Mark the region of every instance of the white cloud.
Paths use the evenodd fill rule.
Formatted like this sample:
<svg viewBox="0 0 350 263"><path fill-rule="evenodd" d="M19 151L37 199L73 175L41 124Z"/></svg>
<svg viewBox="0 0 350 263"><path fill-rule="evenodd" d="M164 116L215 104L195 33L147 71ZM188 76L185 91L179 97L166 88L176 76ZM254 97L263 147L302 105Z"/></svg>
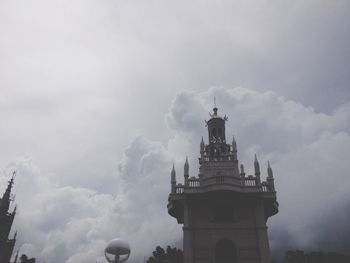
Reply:
<svg viewBox="0 0 350 263"><path fill-rule="evenodd" d="M135 137L129 144L117 166L113 181L108 177L100 178L98 174L88 178L91 182L108 186L106 192L93 190L85 187L75 187L62 185L50 181L59 175L46 175L27 157L18 159L3 169L7 175L14 168L19 171L14 190L17 195L19 210L14 226L19 230L19 242L23 252L49 262L85 262L89 258L102 260L103 248L107 241L115 237L123 237L130 241L132 249L131 262L139 261L149 254L156 245L177 244L183 234L181 228L167 213L166 208L167 196L170 190L169 173L173 161L175 161L178 181L182 181L182 167L185 155L189 155L192 175L196 175L200 136L206 134L203 120L208 118L208 111L212 106L212 98L216 96L220 114L227 114L229 118L227 134L228 140L234 132L238 143L240 161L244 163L248 172L252 172L253 155L256 150L263 170L269 158L273 166L281 213L269 220L271 243L273 248L285 245L314 249L344 249L348 240L344 238L337 243L337 233L349 232L349 227L341 208L349 206L349 194L350 180L346 173L350 168L345 159L350 146L349 123L350 103L342 105L332 114L317 113L311 108L287 99L272 92L259 92L241 88L230 89L224 88L212 88L207 91L199 92L181 91L175 98L166 117L167 122L174 135L165 146L161 142L151 141L142 136ZM5 185L6 176L2 175L2 185ZM335 220L340 224L336 227L332 226ZM323 240L326 232L329 242ZM109 193L111 188L115 189L114 194ZM81 173L81 180L85 179Z"/></svg>

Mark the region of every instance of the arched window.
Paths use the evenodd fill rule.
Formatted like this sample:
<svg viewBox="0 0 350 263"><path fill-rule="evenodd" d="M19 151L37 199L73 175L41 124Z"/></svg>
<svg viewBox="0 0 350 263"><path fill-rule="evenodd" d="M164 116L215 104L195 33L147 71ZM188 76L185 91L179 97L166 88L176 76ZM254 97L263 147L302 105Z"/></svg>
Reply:
<svg viewBox="0 0 350 263"><path fill-rule="evenodd" d="M217 243L215 247L215 263L229 263L236 262L237 258L237 253L236 248L233 242L230 240L226 238L224 238L217 242Z"/></svg>

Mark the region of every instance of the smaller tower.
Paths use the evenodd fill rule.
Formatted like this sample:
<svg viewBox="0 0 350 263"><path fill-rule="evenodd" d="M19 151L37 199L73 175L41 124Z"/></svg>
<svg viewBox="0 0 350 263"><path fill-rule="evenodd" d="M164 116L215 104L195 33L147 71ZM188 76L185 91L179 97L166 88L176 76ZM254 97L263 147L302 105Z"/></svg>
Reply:
<svg viewBox="0 0 350 263"><path fill-rule="evenodd" d="M0 200L0 263L9 263L12 255L17 235L17 231L13 238L9 239L10 232L16 212L16 206L12 214L9 210L10 204L13 200L11 193L12 188L14 183L14 178L16 173L14 172L12 177L9 182L4 194Z"/></svg>

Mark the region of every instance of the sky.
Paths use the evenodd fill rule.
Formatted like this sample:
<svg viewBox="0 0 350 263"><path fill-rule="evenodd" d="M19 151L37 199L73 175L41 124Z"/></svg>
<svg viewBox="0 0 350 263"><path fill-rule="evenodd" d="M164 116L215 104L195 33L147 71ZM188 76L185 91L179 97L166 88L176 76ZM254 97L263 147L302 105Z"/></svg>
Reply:
<svg viewBox="0 0 350 263"><path fill-rule="evenodd" d="M182 229L167 213L166 204L170 188L170 172L173 161L180 181L185 157L189 156L191 176L197 176L200 138L207 136L204 120L208 120L215 95L220 114L228 116L227 137L236 136L239 161L252 173L254 153L257 153L263 171L269 159L274 171L280 213L268 220L270 245L274 252L292 248L345 252L350 250L350 191L349 162L350 130L350 2L344 0L274 1L208 1L128 1L106 0L47 1L1 0L0 8L0 192L4 191L13 170L18 170L14 190L18 209L12 233L18 229L17 249L43 263L104 261L103 250L109 240L118 237L129 240L132 250L130 262L139 262L149 255L156 245L181 245Z"/></svg>

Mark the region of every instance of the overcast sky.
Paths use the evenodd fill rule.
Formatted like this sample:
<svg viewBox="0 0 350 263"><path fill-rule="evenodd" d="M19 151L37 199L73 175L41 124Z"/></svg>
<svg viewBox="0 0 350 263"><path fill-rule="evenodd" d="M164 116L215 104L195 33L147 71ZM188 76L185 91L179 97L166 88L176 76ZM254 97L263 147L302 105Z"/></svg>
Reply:
<svg viewBox="0 0 350 263"><path fill-rule="evenodd" d="M19 230L16 249L47 263L103 261L103 249L107 241L115 237L128 238L132 248L131 262L139 262L149 255L156 245L181 245L182 229L166 212L171 166L174 161L181 181L184 156L189 155L191 175L197 175L200 137L207 136L204 124L216 95L219 112L229 116L227 138L236 135L239 158L251 174L254 153L258 154L263 170L270 159L274 172L281 212L269 220L270 245L274 251L296 247L314 250L350 251L350 190L349 159L350 138L350 2L345 0L273 1L116 1L67 0L55 1L0 0L0 192L4 191L12 170L18 171L14 190L18 207L14 228Z"/></svg>

